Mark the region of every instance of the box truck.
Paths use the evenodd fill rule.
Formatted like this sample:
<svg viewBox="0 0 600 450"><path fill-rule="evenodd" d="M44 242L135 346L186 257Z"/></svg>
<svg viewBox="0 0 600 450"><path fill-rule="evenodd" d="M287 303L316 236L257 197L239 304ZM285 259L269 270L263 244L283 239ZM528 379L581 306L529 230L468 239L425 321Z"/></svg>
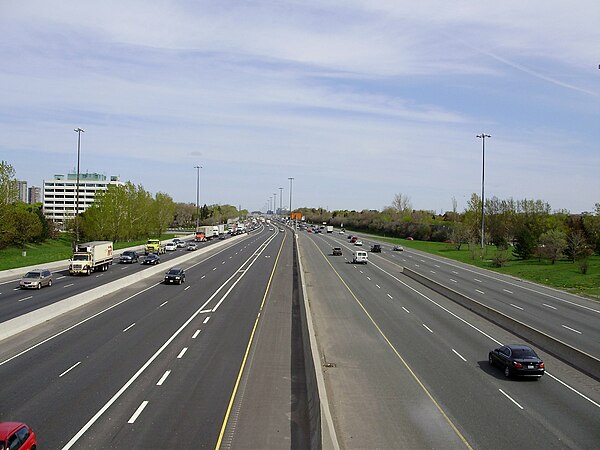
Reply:
<svg viewBox="0 0 600 450"><path fill-rule="evenodd" d="M69 275L84 274L88 275L95 271L106 271L113 261L113 242L109 241L95 241L86 243L76 244L74 253L69 264Z"/></svg>

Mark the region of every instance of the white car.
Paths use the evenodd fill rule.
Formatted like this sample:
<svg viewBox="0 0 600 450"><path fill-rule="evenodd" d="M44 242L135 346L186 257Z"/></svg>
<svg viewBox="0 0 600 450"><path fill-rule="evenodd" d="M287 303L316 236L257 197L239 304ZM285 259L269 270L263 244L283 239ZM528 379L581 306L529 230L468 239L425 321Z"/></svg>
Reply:
<svg viewBox="0 0 600 450"><path fill-rule="evenodd" d="M166 244L165 249L167 251L175 251L177 248L177 243L173 242L170 242Z"/></svg>
<svg viewBox="0 0 600 450"><path fill-rule="evenodd" d="M354 244L356 246L363 246L363 242L360 240L356 240Z"/></svg>

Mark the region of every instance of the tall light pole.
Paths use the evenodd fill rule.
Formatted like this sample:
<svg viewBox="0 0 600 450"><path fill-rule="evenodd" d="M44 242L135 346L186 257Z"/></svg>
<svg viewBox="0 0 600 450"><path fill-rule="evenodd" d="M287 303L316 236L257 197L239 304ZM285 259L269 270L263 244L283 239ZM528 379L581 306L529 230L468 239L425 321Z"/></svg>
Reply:
<svg viewBox="0 0 600 450"><path fill-rule="evenodd" d="M273 209L276 216L277 207L276 209L276 195L278 194L274 193L273 196Z"/></svg>
<svg viewBox="0 0 600 450"><path fill-rule="evenodd" d="M281 187L277 188L280 190L280 214L282 210L282 192L283 188Z"/></svg>
<svg viewBox="0 0 600 450"><path fill-rule="evenodd" d="M485 169L485 139L492 136L487 134L483 133L476 137L482 139L482 183L481 206L481 248L484 249L484 234L485 228L484 223L484 206L485 202L484 197L484 191Z"/></svg>
<svg viewBox="0 0 600 450"><path fill-rule="evenodd" d="M199 203L200 183L200 170L203 166L194 166L194 167L197 171L197 185L196 206L197 213L196 224L196 230L195 230L197 233L199 226Z"/></svg>
<svg viewBox="0 0 600 450"><path fill-rule="evenodd" d="M86 131L78 127L78 128L74 129L75 132L78 133L77 152L77 164L76 187L76 209L75 213L76 229L76 244L79 240L79 221L78 217L79 211L79 195L80 173L80 151L81 133Z"/></svg>
<svg viewBox="0 0 600 450"><path fill-rule="evenodd" d="M290 187L289 204L290 216L292 212L292 192L293 182L294 178L292 177L287 178L290 180Z"/></svg>

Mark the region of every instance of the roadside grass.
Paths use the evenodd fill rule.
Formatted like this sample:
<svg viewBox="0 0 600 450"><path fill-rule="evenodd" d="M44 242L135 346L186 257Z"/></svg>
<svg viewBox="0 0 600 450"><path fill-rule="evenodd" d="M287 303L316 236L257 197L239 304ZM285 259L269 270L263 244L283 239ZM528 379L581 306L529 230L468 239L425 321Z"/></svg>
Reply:
<svg viewBox="0 0 600 450"><path fill-rule="evenodd" d="M26 256L22 256L23 249L19 247L10 247L0 250L0 271L22 267L38 265L51 262L69 259L72 255L72 236L68 234L62 234L56 239L50 240L37 244L27 244L25 248ZM127 242L119 242L114 244L114 250L126 248L146 244L146 239ZM175 234L163 234L160 240L167 240L173 238Z"/></svg>
<svg viewBox="0 0 600 450"><path fill-rule="evenodd" d="M513 256L511 246L506 253L507 261L503 267L494 267L492 261L498 252L496 246L486 246L483 258L481 256L481 248L470 250L466 244L462 246L460 251L450 244L445 243L387 238L381 238L387 242L441 256L475 266L491 270L500 273L531 281L597 300L600 300L600 256L593 256L588 259L588 271L585 275L580 272L578 264L567 260L557 260L553 265L549 260L533 258L528 260L520 260Z"/></svg>

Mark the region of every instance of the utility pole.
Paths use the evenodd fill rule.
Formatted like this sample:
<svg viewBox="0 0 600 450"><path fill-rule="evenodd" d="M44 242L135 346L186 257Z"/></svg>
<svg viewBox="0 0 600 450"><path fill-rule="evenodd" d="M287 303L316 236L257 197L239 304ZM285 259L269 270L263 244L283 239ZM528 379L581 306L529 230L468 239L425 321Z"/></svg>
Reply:
<svg viewBox="0 0 600 450"><path fill-rule="evenodd" d="M485 139L492 136L487 134L483 133L476 137L482 139L482 179L481 210L481 249L484 249L484 233L485 229L484 222L484 208L485 202L484 191L485 169Z"/></svg>
<svg viewBox="0 0 600 450"><path fill-rule="evenodd" d="M78 133L77 154L77 164L76 187L76 209L75 213L76 231L76 241L75 239L76 245L79 241L79 207L80 191L79 187L80 183L80 151L81 133L86 131L78 127L78 128L74 129L75 132Z"/></svg>

